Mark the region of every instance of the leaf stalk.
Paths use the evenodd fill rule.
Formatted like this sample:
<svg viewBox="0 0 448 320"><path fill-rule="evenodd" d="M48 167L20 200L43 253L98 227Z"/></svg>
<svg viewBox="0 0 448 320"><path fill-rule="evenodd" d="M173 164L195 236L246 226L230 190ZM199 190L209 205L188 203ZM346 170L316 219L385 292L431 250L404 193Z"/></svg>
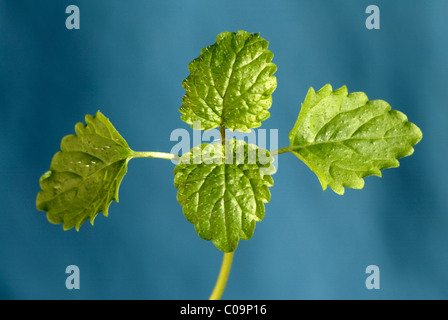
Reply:
<svg viewBox="0 0 448 320"><path fill-rule="evenodd" d="M161 152L133 152L133 155L132 153L131 158L156 158L172 160L178 160L179 158L180 157L174 154Z"/></svg>

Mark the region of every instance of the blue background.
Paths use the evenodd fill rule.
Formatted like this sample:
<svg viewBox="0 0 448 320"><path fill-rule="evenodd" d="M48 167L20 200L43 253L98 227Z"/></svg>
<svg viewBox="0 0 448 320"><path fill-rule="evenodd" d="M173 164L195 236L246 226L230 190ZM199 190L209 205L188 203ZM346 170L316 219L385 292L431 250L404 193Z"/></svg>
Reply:
<svg viewBox="0 0 448 320"><path fill-rule="evenodd" d="M189 127L180 120L179 108L184 91L180 83L188 74L187 65L204 47L213 43L220 32L243 30L259 33L269 41L277 68L278 87L274 94L270 117L261 128L279 130L279 147L288 146L288 136L309 86L318 89L329 82L336 88L347 84L349 91L363 91L372 99L384 99L419 126L424 136L411 157L402 159L400 168L383 171L383 178L368 177L363 190L347 190L343 197L329 189L323 192L316 176L292 154L281 155L265 219L257 225L253 238L239 243L224 299L448 299L448 224L446 182L447 139L448 19L448 2L440 0L424 1L138 1L30 1L0 0L0 299L206 299L212 290L221 264L222 254L212 244L199 238L177 202L172 172L175 166L169 161L158 159L138 159L131 161L120 189L120 203L111 203L108 219L99 214L93 227L87 223L78 231L63 231L61 226L48 223L44 213L35 209L39 177L47 170L63 136L74 132L74 125L99 109L108 117L134 150L169 152L175 143L169 140L172 129ZM377 4L381 11L381 30L367 30L365 9L370 4ZM374 264L381 269L381 290L366 290L366 266ZM81 270L81 290L67 290L65 268L73 263ZM81 30L67 30L65 7L78 4L81 14Z"/></svg>

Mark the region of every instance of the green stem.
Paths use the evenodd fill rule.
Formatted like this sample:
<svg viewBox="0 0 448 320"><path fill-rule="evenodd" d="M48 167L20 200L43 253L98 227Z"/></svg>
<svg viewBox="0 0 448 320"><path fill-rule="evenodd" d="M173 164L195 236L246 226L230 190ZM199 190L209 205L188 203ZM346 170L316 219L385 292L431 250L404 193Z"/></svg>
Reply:
<svg viewBox="0 0 448 320"><path fill-rule="evenodd" d="M179 157L176 155L170 153L156 152L133 152L133 156L132 154L131 158L156 158L172 160L178 160Z"/></svg>
<svg viewBox="0 0 448 320"><path fill-rule="evenodd" d="M231 253L224 253L222 264L218 278L213 291L211 295L210 296L209 300L220 300L223 293L225 289L229 275L232 263L234 252L229 252Z"/></svg>
<svg viewBox="0 0 448 320"><path fill-rule="evenodd" d="M289 152L291 152L291 148L290 147L286 147L284 148L278 149L271 152L269 153L273 156L284 153Z"/></svg>
<svg viewBox="0 0 448 320"><path fill-rule="evenodd" d="M221 268L219 273L218 278L213 291L208 300L220 300L223 293L225 289L229 275L232 263L234 252L225 253L223 258ZM225 148L226 142L226 138L225 127L222 123L220 127L221 143Z"/></svg>

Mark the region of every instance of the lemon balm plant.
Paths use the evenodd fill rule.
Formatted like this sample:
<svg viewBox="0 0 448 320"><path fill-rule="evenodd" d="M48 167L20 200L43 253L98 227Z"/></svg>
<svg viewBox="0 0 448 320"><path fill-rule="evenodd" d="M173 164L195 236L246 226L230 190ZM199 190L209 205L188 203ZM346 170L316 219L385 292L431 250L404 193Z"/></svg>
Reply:
<svg viewBox="0 0 448 320"><path fill-rule="evenodd" d="M220 129L221 142L197 145L188 153L181 155L157 152L134 152L107 118L98 111L95 116L86 115L84 123L75 124L75 135L64 136L61 143L61 150L54 155L49 170L40 179L41 191L37 194L36 204L38 209L46 212L49 222L63 225L63 229L79 228L87 220L93 221L100 211L107 217L110 203L118 200L119 185L126 173L128 162L135 157L158 158L178 161L174 169L174 185L178 190L177 199L187 220L193 224L198 235L205 240L211 240L218 249L224 252L223 264L210 299L219 299L225 288L234 253L240 239L248 240L253 236L256 222L260 222L265 214L265 203L269 202L275 169L272 164L274 155L291 152L306 164L317 176L324 190L329 187L342 196L345 187L360 189L364 186L364 177L371 175L381 176L381 170L399 166L398 159L412 154L414 145L422 139L422 132L403 113L393 110L384 100L369 100L363 92L349 93L346 86L335 90L328 84L317 91L309 88L296 122L289 135L290 145L271 152L240 140L226 140L226 130L248 132L270 116L272 96L277 84L275 76L276 67L272 62L273 54L268 48L268 42L257 34L239 31L235 33L223 32L217 36L216 43L201 50L200 56L188 65L190 75L181 83L186 92L180 108L181 117L187 124L200 123L201 130Z"/></svg>

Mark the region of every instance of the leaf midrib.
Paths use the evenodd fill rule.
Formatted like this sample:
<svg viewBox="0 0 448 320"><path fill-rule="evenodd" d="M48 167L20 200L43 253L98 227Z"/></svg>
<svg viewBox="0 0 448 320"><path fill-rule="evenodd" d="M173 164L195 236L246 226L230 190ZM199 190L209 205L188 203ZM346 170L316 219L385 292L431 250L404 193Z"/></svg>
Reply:
<svg viewBox="0 0 448 320"><path fill-rule="evenodd" d="M77 184L70 188L63 191L59 193L54 197L46 201L42 202L42 204L45 204L66 193L74 189L77 189L94 175L104 170L110 166L118 162L125 160L124 166L126 166L131 157L129 156L130 157L123 158L113 162L106 163L104 166L90 174L84 177L79 174L78 173L66 170L62 171L58 170L50 169L50 171L60 173L69 173L74 174L82 178L82 180ZM85 154L90 155L89 153L83 152ZM100 159L103 163L105 162ZM67 152L71 152L69 151L64 151ZM75 151L78 152L80 151Z"/></svg>
<svg viewBox="0 0 448 320"><path fill-rule="evenodd" d="M331 141L313 142L307 144L294 146L290 146L288 150L293 151L303 149L310 147L321 145L337 143L341 143L352 140L359 140L363 141L366 140L371 141L380 140L384 140L396 138L408 137L410 135L406 134L402 134L404 135L397 135L385 137L367 138L356 138L352 137L344 139L332 140Z"/></svg>
<svg viewBox="0 0 448 320"><path fill-rule="evenodd" d="M237 51L235 51L235 57L232 63L230 75L229 75L227 83L225 86L225 90L223 95L222 96L222 105L223 103L222 110L222 115L221 124L224 122L226 106L227 104L227 96L230 82L234 73L235 69L235 64L238 57L238 56L243 49L253 45L261 41L260 38L248 45L246 45L248 40L250 39L250 37L245 40L245 41L244 45ZM247 64L249 64L258 58L262 53L259 55L249 63ZM232 101L231 103L228 105L232 105Z"/></svg>

